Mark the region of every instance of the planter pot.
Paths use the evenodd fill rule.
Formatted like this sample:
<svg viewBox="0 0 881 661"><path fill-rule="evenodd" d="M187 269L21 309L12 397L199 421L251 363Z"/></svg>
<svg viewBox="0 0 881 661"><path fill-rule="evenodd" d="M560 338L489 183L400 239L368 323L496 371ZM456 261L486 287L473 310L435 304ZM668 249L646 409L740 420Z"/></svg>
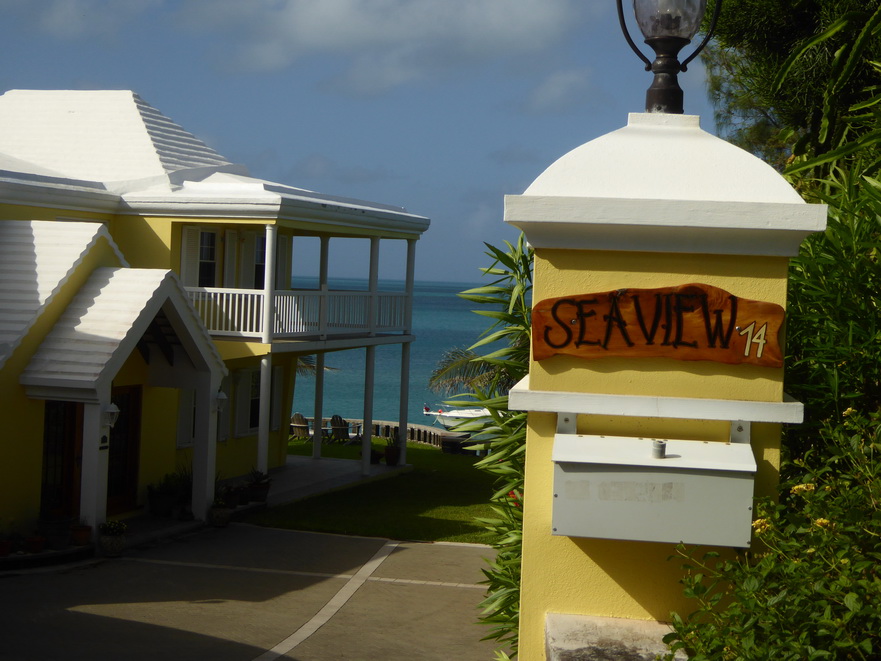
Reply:
<svg viewBox="0 0 881 661"><path fill-rule="evenodd" d="M213 507L209 509L207 519L210 524L215 527L227 527L230 522L232 514L232 509L224 507Z"/></svg>
<svg viewBox="0 0 881 661"><path fill-rule="evenodd" d="M223 499L226 503L230 509L234 509L240 505L241 501L241 490L235 489L228 489L223 492Z"/></svg>
<svg viewBox="0 0 881 661"><path fill-rule="evenodd" d="M46 538L41 536L33 536L25 539L24 547L26 552L31 553L41 553L45 548L46 542Z"/></svg>
<svg viewBox="0 0 881 661"><path fill-rule="evenodd" d="M124 535L101 535L99 539L102 552L106 557L117 557L121 555L126 546L126 539Z"/></svg>
<svg viewBox="0 0 881 661"><path fill-rule="evenodd" d="M388 466L397 466L400 460L400 456L401 452L400 448L396 446L387 446L385 450L385 461Z"/></svg>
<svg viewBox="0 0 881 661"><path fill-rule="evenodd" d="M84 546L92 543L93 531L93 527L86 525L80 525L78 524L70 526L70 543L76 546Z"/></svg>
<svg viewBox="0 0 881 661"><path fill-rule="evenodd" d="M268 482L252 483L248 484L249 500L255 502L266 502L271 483L267 481Z"/></svg>

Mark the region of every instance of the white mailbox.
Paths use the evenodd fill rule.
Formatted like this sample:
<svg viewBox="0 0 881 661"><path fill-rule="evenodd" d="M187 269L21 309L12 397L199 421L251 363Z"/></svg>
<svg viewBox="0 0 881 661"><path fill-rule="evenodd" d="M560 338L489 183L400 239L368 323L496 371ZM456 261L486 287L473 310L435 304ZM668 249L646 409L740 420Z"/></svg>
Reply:
<svg viewBox="0 0 881 661"><path fill-rule="evenodd" d="M751 422L796 423L803 419L803 404L788 398L782 402L772 402L622 395L530 390L528 375L509 392L509 406L515 410L556 412L557 428L551 457L554 463L552 533L563 536L743 547L750 545L755 473L757 467L750 442ZM727 421L731 427L728 441L676 440L578 434L576 428L577 414L666 419L664 418ZM658 446L664 440L663 458Z"/></svg>
<svg viewBox="0 0 881 661"><path fill-rule="evenodd" d="M553 450L554 472L553 534L565 536L749 547L756 462L749 444L666 439L664 458L653 456L653 439L626 437L556 434Z"/></svg>

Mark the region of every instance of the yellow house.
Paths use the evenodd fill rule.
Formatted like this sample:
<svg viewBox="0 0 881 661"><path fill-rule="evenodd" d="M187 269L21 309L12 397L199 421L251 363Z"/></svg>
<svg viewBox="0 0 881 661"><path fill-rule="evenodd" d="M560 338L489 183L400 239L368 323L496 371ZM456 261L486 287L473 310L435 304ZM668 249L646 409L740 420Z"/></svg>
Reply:
<svg viewBox="0 0 881 661"><path fill-rule="evenodd" d="M372 375L375 347L392 343L401 346L401 374L408 371L415 244L430 222L399 207L325 195L253 178L129 91L10 91L0 96L0 211L4 249L19 258L3 268L0 288L10 304L0 308L0 380L4 433L0 442L0 525L24 531L42 516L81 517L94 524L112 515L141 511L148 487L183 464L193 471L193 513L201 519L212 499L216 472L230 479L256 469L265 472L284 464L297 358L314 353L320 377L325 352L359 348L367 353L364 429L372 428ZM358 239L367 264L365 291L334 291L329 285L331 240ZM400 291L380 292L378 280L381 241L401 245ZM316 288L292 290L291 269L305 249L317 253ZM401 378L401 428L405 432L408 382ZM314 414L321 420L321 387L317 388ZM21 320L17 308L21 290L28 305ZM89 333L103 339L90 344Z"/></svg>

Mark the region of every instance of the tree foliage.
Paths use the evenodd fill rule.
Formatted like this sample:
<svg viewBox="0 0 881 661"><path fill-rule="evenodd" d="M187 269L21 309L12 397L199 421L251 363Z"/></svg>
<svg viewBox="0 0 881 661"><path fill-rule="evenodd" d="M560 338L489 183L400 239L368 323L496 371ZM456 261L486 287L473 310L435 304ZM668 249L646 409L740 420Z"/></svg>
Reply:
<svg viewBox="0 0 881 661"><path fill-rule="evenodd" d="M685 650L691 661L800 661L818 659L845 659L878 660L881 654L881 563L881 415L865 416L849 408L838 421L823 428L824 452L809 451L800 463L801 475L783 485L784 503L760 502L753 526L760 551L720 562L714 551L700 557L679 547L679 554L686 559L685 594L696 602L697 609L687 620L674 615L674 632L664 638L673 651Z"/></svg>
<svg viewBox="0 0 881 661"><path fill-rule="evenodd" d="M878 108L881 97L881 0L745 0L724 3L716 32L716 41L703 55L708 72L709 93L721 135L761 157L781 170L791 155L802 160L790 166L790 172L813 168L854 153L876 143Z"/></svg>

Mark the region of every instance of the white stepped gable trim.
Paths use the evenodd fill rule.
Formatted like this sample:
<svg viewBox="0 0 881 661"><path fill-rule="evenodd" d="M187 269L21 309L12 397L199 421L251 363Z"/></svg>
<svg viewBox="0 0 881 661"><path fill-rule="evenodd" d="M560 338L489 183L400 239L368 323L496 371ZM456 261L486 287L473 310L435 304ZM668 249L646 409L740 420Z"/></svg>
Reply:
<svg viewBox="0 0 881 661"><path fill-rule="evenodd" d="M88 254L102 239L107 241L122 266L128 266L128 263L104 226L98 223L38 221L0 221L0 254L7 253L0 268L0 287L15 299L15 305L4 305L0 315L0 335L0 368L16 349L58 292L80 266ZM21 278L25 278L34 288L30 305L22 293Z"/></svg>

